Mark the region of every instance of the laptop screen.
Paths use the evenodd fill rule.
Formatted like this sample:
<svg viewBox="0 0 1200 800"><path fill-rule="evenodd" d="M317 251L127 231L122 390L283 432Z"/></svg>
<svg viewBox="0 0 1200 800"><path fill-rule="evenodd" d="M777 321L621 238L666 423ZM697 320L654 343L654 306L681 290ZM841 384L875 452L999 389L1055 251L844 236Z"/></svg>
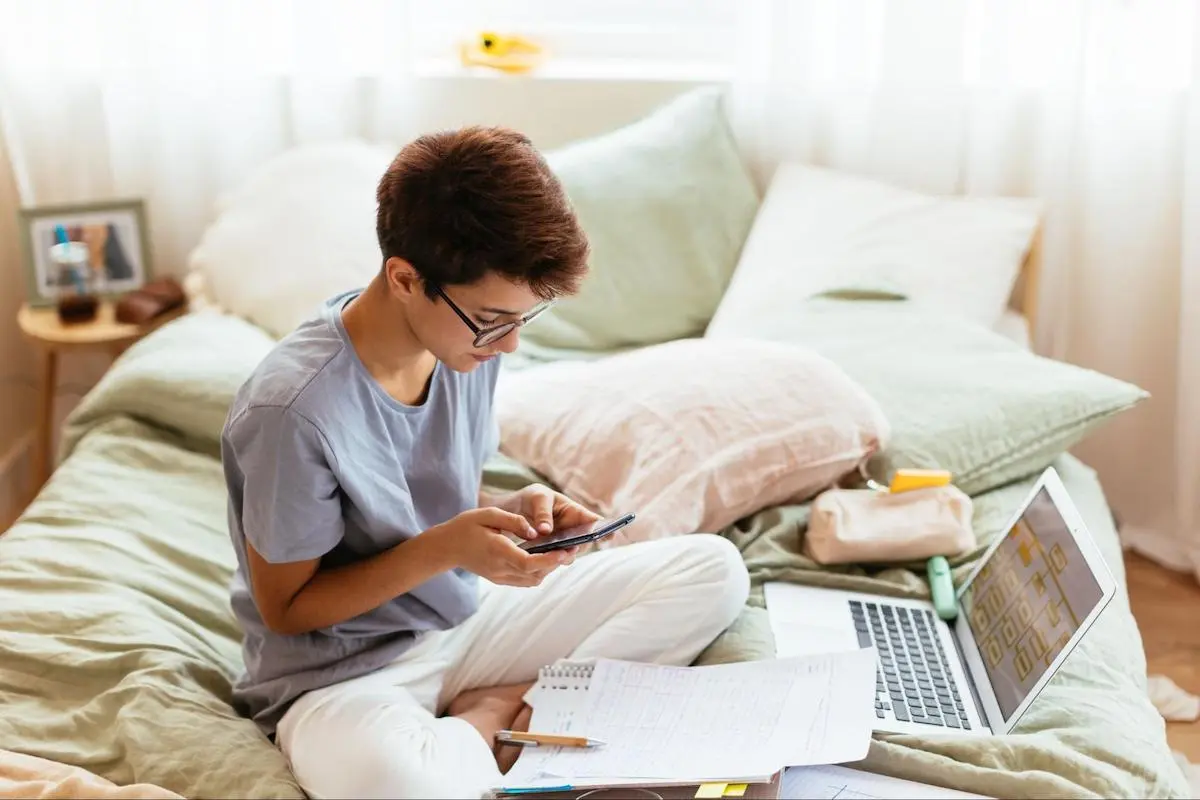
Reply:
<svg viewBox="0 0 1200 800"><path fill-rule="evenodd" d="M1085 619L1103 597L1102 588L1094 578L1067 525L1048 492L1042 489L962 594L961 602L967 620L980 652L1002 714L1008 720Z"/></svg>

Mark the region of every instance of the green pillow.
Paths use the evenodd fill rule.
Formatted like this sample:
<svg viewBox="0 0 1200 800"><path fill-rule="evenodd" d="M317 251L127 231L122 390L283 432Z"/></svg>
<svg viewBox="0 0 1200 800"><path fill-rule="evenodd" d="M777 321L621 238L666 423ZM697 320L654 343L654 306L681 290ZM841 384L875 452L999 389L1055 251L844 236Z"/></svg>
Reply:
<svg viewBox="0 0 1200 800"><path fill-rule="evenodd" d="M548 153L547 160L564 185L592 246L591 272L578 295L564 299L521 333L528 349L603 351L657 343L702 334L722 297L760 203L750 175L741 160L722 108L721 95L716 89L700 89L682 95L641 120L619 130Z"/></svg>
<svg viewBox="0 0 1200 800"><path fill-rule="evenodd" d="M815 299L795 304L795 313L785 318L765 315L752 322L752 329L723 330L720 335L787 341L813 348L834 360L875 398L889 419L892 434L885 448L867 465L872 476L884 483L900 467L941 468L952 471L956 486L972 496L1039 472L1107 420L1150 396L1138 387L1097 372L1032 354L1013 342L977 324L901 301Z"/></svg>

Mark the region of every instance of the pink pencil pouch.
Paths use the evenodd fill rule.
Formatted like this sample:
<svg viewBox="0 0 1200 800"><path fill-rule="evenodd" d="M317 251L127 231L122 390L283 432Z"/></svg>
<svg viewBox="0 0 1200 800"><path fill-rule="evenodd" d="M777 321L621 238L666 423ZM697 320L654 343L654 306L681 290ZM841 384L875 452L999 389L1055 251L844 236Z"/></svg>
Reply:
<svg viewBox="0 0 1200 800"><path fill-rule="evenodd" d="M977 545L972 525L973 505L971 499L955 486L949 485L894 493L865 489L833 489L825 491L814 499L803 549L806 556L821 564L905 562L926 559L936 556L956 556L969 551Z"/></svg>

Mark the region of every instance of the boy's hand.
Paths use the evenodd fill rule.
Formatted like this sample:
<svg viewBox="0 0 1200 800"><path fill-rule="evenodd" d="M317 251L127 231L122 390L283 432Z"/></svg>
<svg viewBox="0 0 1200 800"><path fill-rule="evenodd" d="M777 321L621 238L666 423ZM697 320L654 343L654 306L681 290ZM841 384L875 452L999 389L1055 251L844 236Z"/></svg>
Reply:
<svg viewBox="0 0 1200 800"><path fill-rule="evenodd" d="M435 536L442 545L452 566L463 568L496 584L525 587L536 586L553 570L574 560L574 551L559 551L537 554L530 554L521 549L503 534L510 533L524 539L536 538L536 534L526 517L494 506L465 511L446 522L429 529L422 536Z"/></svg>
<svg viewBox="0 0 1200 800"><path fill-rule="evenodd" d="M557 492L542 484L532 484L505 497L497 504L500 508L520 515L529 521L539 535L547 535L556 530L591 523L601 519L599 515L582 506L561 493Z"/></svg>

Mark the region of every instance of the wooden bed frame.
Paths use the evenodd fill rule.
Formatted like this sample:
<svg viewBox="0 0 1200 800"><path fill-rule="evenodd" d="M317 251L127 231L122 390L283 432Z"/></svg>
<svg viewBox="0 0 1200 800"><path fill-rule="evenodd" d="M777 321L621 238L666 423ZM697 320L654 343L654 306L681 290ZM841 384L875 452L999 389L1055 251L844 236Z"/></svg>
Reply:
<svg viewBox="0 0 1200 800"><path fill-rule="evenodd" d="M1036 342L1036 329L1042 261L1042 230L1040 224L1035 232L1017 277L1009 303L1009 307L1024 317L1031 343Z"/></svg>

